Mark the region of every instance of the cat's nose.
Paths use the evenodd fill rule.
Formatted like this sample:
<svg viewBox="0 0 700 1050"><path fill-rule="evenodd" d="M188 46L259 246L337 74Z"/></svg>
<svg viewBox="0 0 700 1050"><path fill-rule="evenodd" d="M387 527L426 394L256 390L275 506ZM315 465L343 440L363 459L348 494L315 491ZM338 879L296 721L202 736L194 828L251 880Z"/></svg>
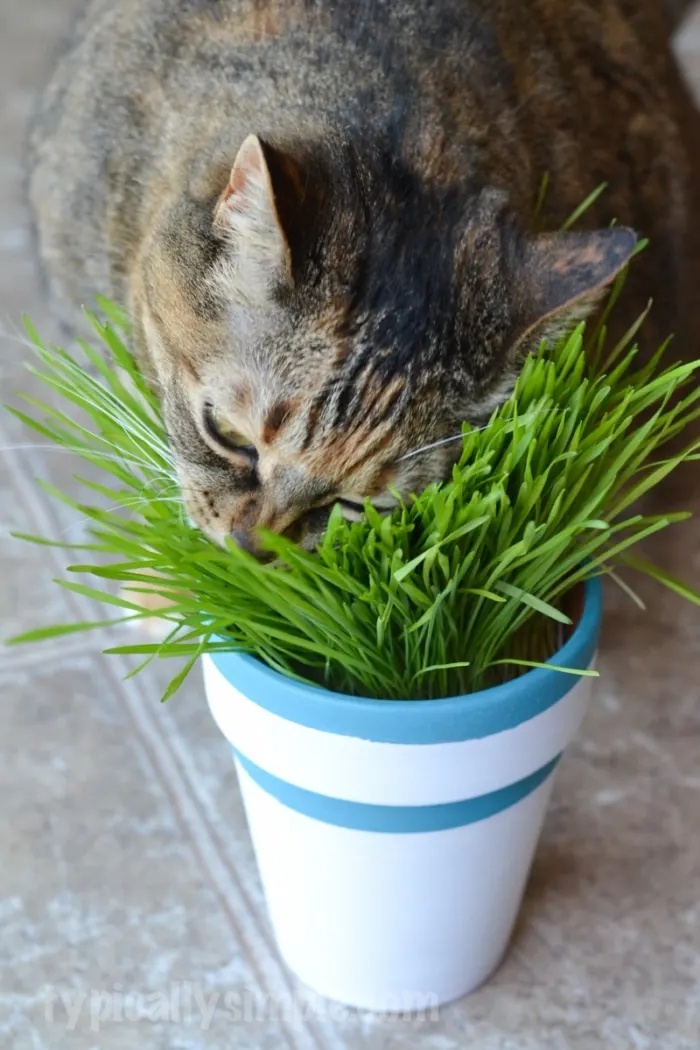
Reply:
<svg viewBox="0 0 700 1050"><path fill-rule="evenodd" d="M235 529L231 531L231 537L238 547L244 550L248 553L252 554L256 554L256 546L254 537L252 533L248 531L240 529Z"/></svg>

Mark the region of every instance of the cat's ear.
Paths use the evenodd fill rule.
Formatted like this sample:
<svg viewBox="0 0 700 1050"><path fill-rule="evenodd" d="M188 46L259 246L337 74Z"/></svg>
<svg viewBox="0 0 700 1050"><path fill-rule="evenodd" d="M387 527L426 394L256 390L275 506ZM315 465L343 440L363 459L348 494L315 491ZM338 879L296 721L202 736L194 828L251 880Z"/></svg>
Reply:
<svg viewBox="0 0 700 1050"><path fill-rule="evenodd" d="M623 227L613 227L589 233L563 233L543 234L527 240L517 265L523 298L523 329L518 339L518 345L532 336L551 336L574 320L584 319L591 312L608 286L624 268L635 252L637 237L633 230Z"/></svg>
<svg viewBox="0 0 700 1050"><path fill-rule="evenodd" d="M291 247L283 223L283 204L289 206L289 196L294 193L295 174L290 163L252 133L242 142L231 171L228 184L217 204L214 215L214 226L230 242L237 281L248 298L260 300L268 296L271 286L291 283L292 259Z"/></svg>

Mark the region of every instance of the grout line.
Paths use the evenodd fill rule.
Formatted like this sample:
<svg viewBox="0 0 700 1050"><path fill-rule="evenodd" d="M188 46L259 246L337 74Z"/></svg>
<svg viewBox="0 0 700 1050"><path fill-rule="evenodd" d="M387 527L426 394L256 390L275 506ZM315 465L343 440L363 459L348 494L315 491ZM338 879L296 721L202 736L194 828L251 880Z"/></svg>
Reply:
<svg viewBox="0 0 700 1050"><path fill-rule="evenodd" d="M269 988L273 984L284 996L294 992L294 984L280 958L266 916L261 915L235 864L229 859L221 838L212 821L210 812L197 787L197 782L177 745L173 747L172 721L168 718L155 720L152 703L143 687L144 678L139 682L137 677L128 683L134 695L134 708L138 707L138 717L143 733L163 747L176 771L175 775L188 793L187 802L194 815L193 825L206 835L208 848L215 854L221 877L227 887L226 897L236 899L235 915L246 924L241 939L256 946L256 950L265 962L269 978L266 982ZM320 1018L311 1014L302 1021L319 1050L323 1050L324 1043L316 1030L316 1024L324 1029L324 1035L332 1040L335 1050L345 1050L345 1043L338 1038L326 1018ZM112 662L122 661L126 670L127 662L121 657L111 657ZM163 742L167 734L168 743Z"/></svg>
<svg viewBox="0 0 700 1050"><path fill-rule="evenodd" d="M260 924L260 933L268 951L279 959L277 946L266 916L261 916L253 896L248 875L240 871L229 856L227 846L219 830L207 800L201 791L197 775L183 742L183 738L174 719L167 716L163 719L164 729L168 736L171 753L179 766L182 777L188 781L191 795L202 820L207 826L212 840L216 843L220 855L237 883L240 894L249 912L257 916ZM337 1050L345 1050L346 1044L339 1035L334 1025L327 1017L312 1013L311 1019L307 1019L307 1023L313 1023L318 1029L327 1046ZM280 959L280 965L284 973L288 972ZM233 765L231 761L231 773L234 780ZM288 981L288 987L292 988L293 984Z"/></svg>
<svg viewBox="0 0 700 1050"><path fill-rule="evenodd" d="M199 812L159 731L153 724L147 699L132 681L125 683L115 673L115 664L122 660L118 657L108 658L110 682L116 695L124 701L142 744L158 774L177 817L208 876L236 938L243 948L260 987L273 999L281 1000L280 991L285 991L275 959L265 958L265 948L254 916L249 914L236 882L220 854L207 826L200 818ZM314 1044L308 1032L297 1031L297 1040L282 1011L281 1022L287 1029L287 1044L300 1050L312 1050Z"/></svg>
<svg viewBox="0 0 700 1050"><path fill-rule="evenodd" d="M222 857L210 827L192 793L192 782L183 776L173 753L164 742L162 731L155 727L147 701L135 678L125 683L116 673L118 669L130 670L129 662L120 656L106 657L106 668L113 685L124 700L135 727L176 813L207 873L234 930L246 951L261 988L274 1000L275 990L291 992L292 985L282 964L269 955L262 930L266 924L241 889L236 870ZM28 473L20 468L25 457L22 450L14 450L5 457L17 490L21 494L25 508L42 531L50 536L57 523L54 512L39 499L30 482ZM311 1050L314 1045L322 1050L323 1046L316 1031L312 1031L306 1018L301 1018L296 1033L301 1038L298 1042L282 1013L282 1022L287 1028L287 1040L290 1046L296 1045L302 1050ZM76 617L83 618L84 610L99 607L90 599L84 599L73 592L66 592L68 603L75 611ZM58 548L49 548L51 558L62 573L67 564ZM240 922L241 917L245 925L245 933Z"/></svg>

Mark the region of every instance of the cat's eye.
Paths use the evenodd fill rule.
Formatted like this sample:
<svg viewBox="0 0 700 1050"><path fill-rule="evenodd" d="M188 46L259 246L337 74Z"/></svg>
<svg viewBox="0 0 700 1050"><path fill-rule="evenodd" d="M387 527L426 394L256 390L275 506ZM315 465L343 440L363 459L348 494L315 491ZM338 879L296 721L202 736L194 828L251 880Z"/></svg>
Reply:
<svg viewBox="0 0 700 1050"><path fill-rule="evenodd" d="M243 454L248 458L257 457L257 451L250 441L237 431L230 421L211 404L207 403L204 408L204 421L206 429L210 437L224 448Z"/></svg>

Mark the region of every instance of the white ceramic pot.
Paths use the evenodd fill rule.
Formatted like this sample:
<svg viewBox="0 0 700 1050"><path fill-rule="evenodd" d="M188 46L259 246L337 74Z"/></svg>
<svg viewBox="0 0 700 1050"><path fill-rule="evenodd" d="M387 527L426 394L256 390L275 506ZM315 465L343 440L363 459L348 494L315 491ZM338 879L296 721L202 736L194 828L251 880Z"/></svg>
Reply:
<svg viewBox="0 0 700 1050"><path fill-rule="evenodd" d="M219 654L204 658L205 689L214 718L232 746L247 817L274 932L283 958L303 982L318 992L352 1006L379 1011L425 1009L458 997L481 985L502 959L515 921L545 813L557 763L579 728L590 693L591 679L537 668L509 683L479 693L434 701L363 700L301 685L274 672L247 655ZM599 579L586 583L582 615L570 638L551 661L570 668L588 668L594 659L602 611L602 589Z"/></svg>

